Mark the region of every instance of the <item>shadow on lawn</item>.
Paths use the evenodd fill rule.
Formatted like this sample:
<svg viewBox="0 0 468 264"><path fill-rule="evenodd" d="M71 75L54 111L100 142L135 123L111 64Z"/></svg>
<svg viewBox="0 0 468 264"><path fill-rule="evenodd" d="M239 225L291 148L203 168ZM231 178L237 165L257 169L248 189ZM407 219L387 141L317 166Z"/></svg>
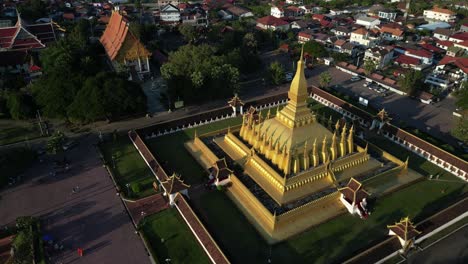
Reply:
<svg viewBox="0 0 468 264"><path fill-rule="evenodd" d="M464 191L465 185L461 185L461 186L457 188L449 193L446 194L439 199L431 203L430 203L423 207L419 214L417 214L414 218L414 222L419 222L441 210L447 208L449 204L450 205L454 203L464 197ZM447 188L443 189L441 187L441 192L445 193Z"/></svg>

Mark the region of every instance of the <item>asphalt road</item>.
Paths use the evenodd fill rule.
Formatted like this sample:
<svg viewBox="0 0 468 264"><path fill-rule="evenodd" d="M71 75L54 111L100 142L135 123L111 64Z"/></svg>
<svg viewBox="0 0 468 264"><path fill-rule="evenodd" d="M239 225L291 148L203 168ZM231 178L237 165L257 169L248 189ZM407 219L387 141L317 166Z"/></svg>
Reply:
<svg viewBox="0 0 468 264"><path fill-rule="evenodd" d="M339 84L343 87L337 89L346 94L356 97L360 96L368 99L370 104L378 109L384 108L390 115L393 119L392 123L398 125L398 121L404 121L407 125L411 126L455 145L455 141L450 133L456 124L456 119L452 113L455 107L454 98L449 97L434 105L427 105L406 96L402 96L388 91L388 96L384 97L380 94L363 86L364 80L353 82L349 80L352 75L341 71L335 68L331 68L326 66L320 66L313 69L310 74L312 77L308 79L309 84L318 85L318 76L323 72L328 70L332 77L332 81L330 85L335 85Z"/></svg>
<svg viewBox="0 0 468 264"><path fill-rule="evenodd" d="M35 164L26 172L23 183L15 187L5 189L0 192L0 226L12 223L19 216L31 215L39 217L42 221L45 234L51 235L55 240L64 245L64 250L53 257L51 263L150 263L149 258L140 239L136 234L130 219L126 212L122 203L116 193L113 183L102 165L96 149L92 144L97 142L97 137L90 136L80 140L80 144L75 148L66 152L66 158L70 161L71 167L70 171L55 176L49 175L53 167L53 162L50 158L42 163ZM80 258L77 253L78 246L84 249L84 256ZM79 185L79 192L73 194L73 188Z"/></svg>
<svg viewBox="0 0 468 264"><path fill-rule="evenodd" d="M443 263L458 264L458 263L463 264L468 263L468 226L465 227L452 234L446 238L435 244L423 250L413 254L409 256L406 263L415 264L423 263L426 264L441 264Z"/></svg>

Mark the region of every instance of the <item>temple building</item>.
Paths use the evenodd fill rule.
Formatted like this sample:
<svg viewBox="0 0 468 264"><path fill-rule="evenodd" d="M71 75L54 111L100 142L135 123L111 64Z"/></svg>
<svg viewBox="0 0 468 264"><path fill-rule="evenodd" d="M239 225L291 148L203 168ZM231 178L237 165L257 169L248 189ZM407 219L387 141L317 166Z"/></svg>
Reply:
<svg viewBox="0 0 468 264"><path fill-rule="evenodd" d="M397 237L399 241L402 246L402 248L401 252L405 252L414 245L415 239L415 237L421 233L420 231L416 230L416 229L413 224L410 220L409 217L405 217L398 222L393 225L388 225L387 227L389 230L389 235Z"/></svg>
<svg viewBox="0 0 468 264"><path fill-rule="evenodd" d="M208 183L209 185L222 186L226 185L230 183L230 177L233 172L233 171L228 168L226 162L225 158L218 160L213 164L213 166L210 171L209 179L210 179Z"/></svg>
<svg viewBox="0 0 468 264"><path fill-rule="evenodd" d="M174 174L163 181L161 181L161 185L164 190L164 196L168 196L169 198L169 203L170 205L174 205L175 195L179 192L183 194L188 197L188 188L191 186L187 184L181 179L181 176L174 173Z"/></svg>
<svg viewBox="0 0 468 264"><path fill-rule="evenodd" d="M149 58L151 54L133 33L129 29L129 23L126 18L122 16L119 12L113 11L108 24L100 40L110 60L115 67L124 66L129 68L130 72L135 71L140 77L150 73L150 69Z"/></svg>
<svg viewBox="0 0 468 264"><path fill-rule="evenodd" d="M240 125L221 131L200 136L196 134L194 139L185 143L186 148L192 155L211 175L210 183L216 180L217 167L224 168L226 164L237 167L234 171L228 170L230 183L226 190L228 195L269 243L281 241L343 213L347 210L364 218L367 216L366 201L368 194L357 181L386 170L382 162L371 157L366 146L359 146L354 143L355 127L339 119L335 126L326 127L319 123L316 115L309 109L307 83L304 73L304 62L301 54L296 73L291 84L286 105L281 110L278 102L276 113L273 108L263 112L251 107L242 111L242 121ZM232 107L238 107L240 99L236 96L228 103ZM235 108L236 115L241 109Z"/></svg>
<svg viewBox="0 0 468 264"><path fill-rule="evenodd" d="M369 214L367 207L367 198L370 194L362 188L362 184L353 178L351 178L348 183L346 187L338 189L341 193L340 201L344 204L350 214L355 214L359 215L363 219L367 218Z"/></svg>

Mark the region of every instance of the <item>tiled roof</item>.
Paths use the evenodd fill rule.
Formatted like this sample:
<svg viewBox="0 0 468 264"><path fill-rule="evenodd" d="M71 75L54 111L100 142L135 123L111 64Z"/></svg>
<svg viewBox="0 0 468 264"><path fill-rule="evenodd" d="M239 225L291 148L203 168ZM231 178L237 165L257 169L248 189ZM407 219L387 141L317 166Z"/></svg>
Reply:
<svg viewBox="0 0 468 264"><path fill-rule="evenodd" d="M403 35L404 34L404 30L403 30L399 27L397 27L393 25L383 25L381 28L381 33L388 33L394 35L392 36L397 36L399 37Z"/></svg>
<svg viewBox="0 0 468 264"><path fill-rule="evenodd" d="M339 46L340 46L340 47L346 43L346 41L347 40L339 39L335 41L334 45Z"/></svg>
<svg viewBox="0 0 468 264"><path fill-rule="evenodd" d="M450 47L454 45L455 44L451 41L445 40L437 40L436 43L442 46Z"/></svg>
<svg viewBox="0 0 468 264"><path fill-rule="evenodd" d="M435 7L430 11L441 13L452 15L453 15L457 14L452 11L451 10L437 7Z"/></svg>
<svg viewBox="0 0 468 264"><path fill-rule="evenodd" d="M302 31L298 33L298 37L301 37L311 39L313 35L313 31L311 30L305 30L303 31Z"/></svg>
<svg viewBox="0 0 468 264"><path fill-rule="evenodd" d="M162 185L167 193L170 194L176 193L186 189L190 187L190 185L185 184L181 178L181 177L175 174L174 174L171 176L166 180L161 182Z"/></svg>
<svg viewBox="0 0 468 264"><path fill-rule="evenodd" d="M368 197L369 195L366 191L361 188L362 184L353 178L351 178L348 183L346 187L338 189L344 196L344 197L348 202L353 203L358 203L362 201L363 199Z"/></svg>
<svg viewBox="0 0 468 264"><path fill-rule="evenodd" d="M41 43L45 44L49 44L56 41L56 36L55 34L53 25L50 23L46 23L44 24L38 24L28 25L27 24L26 29L33 34L39 39Z"/></svg>
<svg viewBox="0 0 468 264"><path fill-rule="evenodd" d="M129 28L126 19L122 15L117 12L113 12L110 19L108 24L100 40L107 54L111 60L116 60L144 58L150 56L151 54L131 32L129 32Z"/></svg>
<svg viewBox="0 0 468 264"><path fill-rule="evenodd" d="M406 241L407 241L415 237L422 232L416 230L416 229L413 224L409 219L410 218L406 217L399 222L394 225L390 225L386 227L389 227L387 228L393 231L396 235Z"/></svg>
<svg viewBox="0 0 468 264"><path fill-rule="evenodd" d="M450 38L451 38L463 41L467 41L468 39L468 32L458 32L460 33L456 33L450 36Z"/></svg>
<svg viewBox="0 0 468 264"><path fill-rule="evenodd" d="M418 65L420 64L420 60L414 57L412 57L402 54L394 61L399 64L414 65Z"/></svg>
<svg viewBox="0 0 468 264"><path fill-rule="evenodd" d="M436 34L447 36L449 36L454 32L450 29L442 28L436 28L433 33Z"/></svg>
<svg viewBox="0 0 468 264"><path fill-rule="evenodd" d="M429 51L422 49L406 49L407 53L420 57L431 58L433 57L433 53Z"/></svg>
<svg viewBox="0 0 468 264"><path fill-rule="evenodd" d="M420 44L421 47L429 51L434 52L441 53L439 52L444 52L444 50L431 44Z"/></svg>
<svg viewBox="0 0 468 264"><path fill-rule="evenodd" d="M356 30L351 33L354 34L364 35L368 34L368 31L364 28L360 28Z"/></svg>
<svg viewBox="0 0 468 264"><path fill-rule="evenodd" d="M10 48L14 41L14 38L18 29L19 28L14 27L10 27L8 28L0 28L0 48Z"/></svg>
<svg viewBox="0 0 468 264"><path fill-rule="evenodd" d="M279 18L277 18L273 16L265 16L267 17L258 18L256 22L264 25L279 26L283 26L288 24L289 23Z"/></svg>
<svg viewBox="0 0 468 264"><path fill-rule="evenodd" d="M216 179L217 178L219 180L223 180L228 178L231 173L232 175L232 170L230 170L227 166L225 159L223 158L224 159L217 160L213 166L212 168L212 172Z"/></svg>
<svg viewBox="0 0 468 264"><path fill-rule="evenodd" d="M464 73L468 74L468 58L462 57L455 57L445 56L439 63L438 65L443 65L452 63L453 64L463 71Z"/></svg>

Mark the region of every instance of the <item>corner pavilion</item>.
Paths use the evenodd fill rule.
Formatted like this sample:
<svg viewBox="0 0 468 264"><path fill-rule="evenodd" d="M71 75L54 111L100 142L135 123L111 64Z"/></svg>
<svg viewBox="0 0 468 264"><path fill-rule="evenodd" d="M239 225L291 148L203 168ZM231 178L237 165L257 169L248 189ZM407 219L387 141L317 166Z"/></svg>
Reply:
<svg viewBox="0 0 468 264"><path fill-rule="evenodd" d="M319 124L315 114L310 111L307 104L308 95L302 53L288 93L289 102L273 118L269 112L264 116L253 107L244 112L241 128L228 129L225 135L204 138L196 136L194 140L186 143L186 147L205 169L209 170L211 165L221 158L227 158L229 166L241 166L241 170L234 170L230 177L231 185L227 190L228 195L266 239L272 243L285 239L310 227L321 223L346 211L345 207L340 201L341 194L337 189L351 178L369 174L381 167L381 163L370 157L366 148L354 145L354 128L337 122L333 132Z"/></svg>

